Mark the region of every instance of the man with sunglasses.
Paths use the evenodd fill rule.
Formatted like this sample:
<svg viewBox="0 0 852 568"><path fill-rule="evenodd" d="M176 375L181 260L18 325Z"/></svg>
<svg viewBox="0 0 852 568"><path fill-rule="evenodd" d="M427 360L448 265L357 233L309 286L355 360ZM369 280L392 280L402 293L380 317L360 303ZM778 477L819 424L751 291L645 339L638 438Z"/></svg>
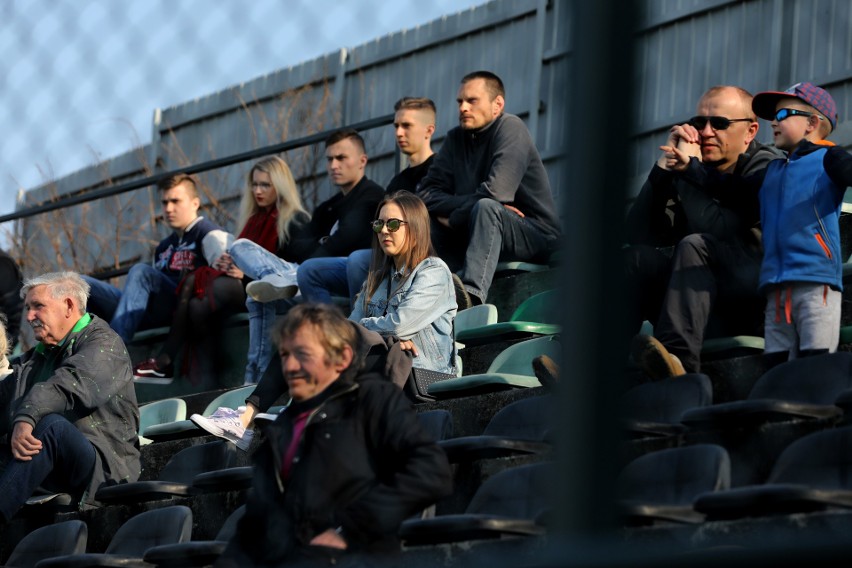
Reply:
<svg viewBox="0 0 852 568"><path fill-rule="evenodd" d="M676 148L694 158L690 164L696 175L686 176L670 170L665 150L654 166L627 216L627 239L630 246L624 250L631 323L636 330L644 319L654 324L654 337L640 335L635 337L631 349L633 360L653 379L699 371L702 343L713 313L714 332L726 335L759 333L763 306L757 287L762 252L757 191L743 177L761 174L772 160L783 157L780 152L754 140L759 127L751 107L752 95L738 86L718 86L710 89L699 99L696 116L686 123L672 127L666 146ZM671 255L660 249L665 247L675 247Z"/></svg>

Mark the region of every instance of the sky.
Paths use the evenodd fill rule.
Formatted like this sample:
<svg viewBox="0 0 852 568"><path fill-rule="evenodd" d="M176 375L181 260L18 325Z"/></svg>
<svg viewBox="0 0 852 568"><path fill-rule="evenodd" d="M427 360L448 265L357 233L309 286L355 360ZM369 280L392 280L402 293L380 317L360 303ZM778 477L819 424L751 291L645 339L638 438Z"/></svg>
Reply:
<svg viewBox="0 0 852 568"><path fill-rule="evenodd" d="M0 11L0 127L0 215L14 211L18 191L37 186L149 142L154 109L173 106L346 47L351 48L387 34L421 25L440 17L483 4L486 0L397 0L390 2L367 0L343 2L330 0L144 0L1 0Z"/></svg>

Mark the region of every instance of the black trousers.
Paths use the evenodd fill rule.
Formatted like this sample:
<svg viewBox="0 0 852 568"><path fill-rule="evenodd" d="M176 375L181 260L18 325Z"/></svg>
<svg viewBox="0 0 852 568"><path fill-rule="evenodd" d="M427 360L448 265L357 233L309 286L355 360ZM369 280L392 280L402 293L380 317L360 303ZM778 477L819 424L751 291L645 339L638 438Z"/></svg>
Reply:
<svg viewBox="0 0 852 568"><path fill-rule="evenodd" d="M662 251L649 246L632 246L624 249L626 278L630 306L628 316L632 330L637 330L645 318L654 325L654 335L671 353L679 357L687 372L700 372L700 352L705 337L742 334L762 335L762 317L765 301L757 291L762 254L758 249L747 247L738 242L721 241L710 234L692 234L681 240L675 248L670 258Z"/></svg>

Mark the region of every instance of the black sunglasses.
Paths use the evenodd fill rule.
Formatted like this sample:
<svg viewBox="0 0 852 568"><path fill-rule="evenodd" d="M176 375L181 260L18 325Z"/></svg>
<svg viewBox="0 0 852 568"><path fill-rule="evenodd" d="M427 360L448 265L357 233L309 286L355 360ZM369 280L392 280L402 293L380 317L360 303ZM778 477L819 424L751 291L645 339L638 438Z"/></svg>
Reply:
<svg viewBox="0 0 852 568"><path fill-rule="evenodd" d="M776 111L774 115L774 119L776 122L780 122L790 117L795 116L804 116L808 117L813 116L817 116L817 118L822 119L822 117L814 113L790 108L783 108Z"/></svg>
<svg viewBox="0 0 852 568"><path fill-rule="evenodd" d="M709 121L712 130L725 130L729 128L733 122L743 122L741 121L753 122L753 120L749 118L730 119L722 116L694 116L687 122L698 130L703 130Z"/></svg>
<svg viewBox="0 0 852 568"><path fill-rule="evenodd" d="M391 218L386 221L379 219L374 220L370 224L374 232L378 234L381 233L382 229L386 224L388 231L392 233L398 231L403 224L407 224L407 222L400 219Z"/></svg>

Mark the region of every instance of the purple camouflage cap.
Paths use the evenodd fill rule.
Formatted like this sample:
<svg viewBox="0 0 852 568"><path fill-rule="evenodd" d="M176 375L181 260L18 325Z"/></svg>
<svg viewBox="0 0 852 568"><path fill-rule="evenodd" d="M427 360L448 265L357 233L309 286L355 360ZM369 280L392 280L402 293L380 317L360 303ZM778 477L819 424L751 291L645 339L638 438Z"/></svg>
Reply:
<svg viewBox="0 0 852 568"><path fill-rule="evenodd" d="M768 120L773 120L778 100L785 97L793 97L801 100L816 109L828 119L834 131L838 118L836 103L827 91L809 82L803 82L793 85L783 92L769 91L759 93L753 97L752 108L758 117Z"/></svg>

